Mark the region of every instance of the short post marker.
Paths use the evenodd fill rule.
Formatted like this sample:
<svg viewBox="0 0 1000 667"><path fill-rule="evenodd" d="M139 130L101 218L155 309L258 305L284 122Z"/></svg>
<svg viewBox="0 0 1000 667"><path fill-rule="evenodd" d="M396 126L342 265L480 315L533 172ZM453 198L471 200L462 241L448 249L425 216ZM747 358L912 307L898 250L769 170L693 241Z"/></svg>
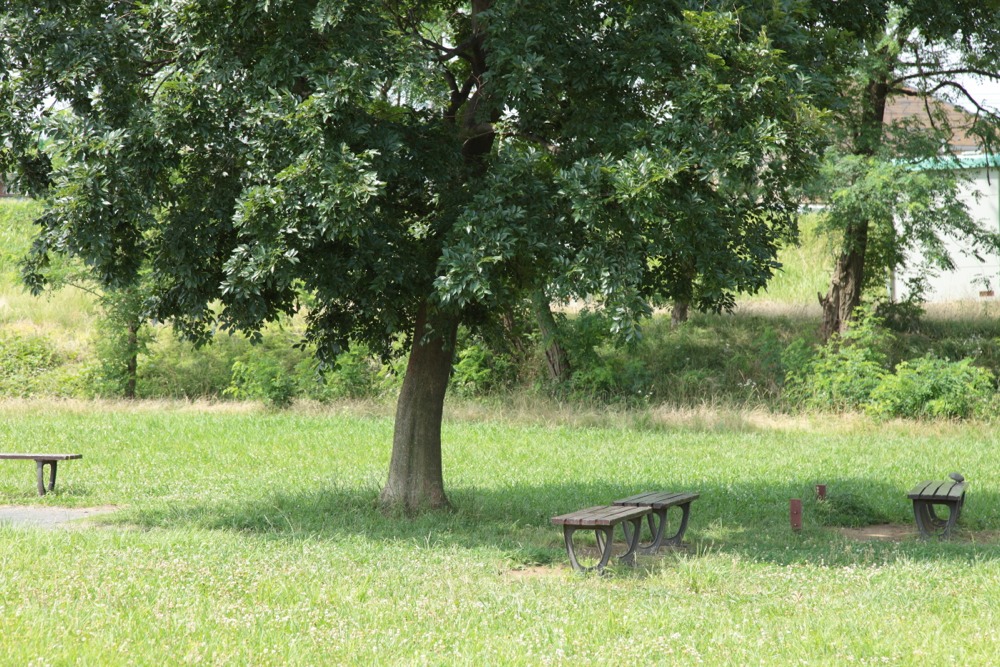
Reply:
<svg viewBox="0 0 1000 667"><path fill-rule="evenodd" d="M817 484L816 487L816 495L817 499L821 500L825 500L826 498L827 489L825 484Z"/></svg>
<svg viewBox="0 0 1000 667"><path fill-rule="evenodd" d="M802 527L802 504L801 499L790 499L790 518L791 526L794 531L799 531Z"/></svg>

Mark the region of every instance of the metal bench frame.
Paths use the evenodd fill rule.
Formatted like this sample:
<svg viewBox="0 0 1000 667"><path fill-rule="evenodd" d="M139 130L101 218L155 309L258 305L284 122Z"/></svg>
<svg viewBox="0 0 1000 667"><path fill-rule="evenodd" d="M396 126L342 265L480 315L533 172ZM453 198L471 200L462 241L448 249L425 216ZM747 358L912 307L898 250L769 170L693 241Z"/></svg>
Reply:
<svg viewBox="0 0 1000 667"><path fill-rule="evenodd" d="M927 481L919 483L907 495L913 502L913 508L916 524L921 537L925 539L935 536L945 540L950 537L960 516L964 504L967 485L959 474L957 479L942 481ZM948 512L947 516L938 516L934 506L945 506Z"/></svg>
<svg viewBox="0 0 1000 667"><path fill-rule="evenodd" d="M652 510L647 516L647 521L651 537L650 542L645 544L638 544L637 551L641 554L655 554L663 546L680 547L687 528L689 519L691 502L699 497L699 493L683 492L647 492L614 501L613 505L643 507L648 507ZM673 507L678 507L681 512L681 518L677 529L670 537L664 538L664 534L667 523L667 511ZM624 527L627 539L629 527L627 523Z"/></svg>
<svg viewBox="0 0 1000 667"><path fill-rule="evenodd" d="M0 453L0 460L34 460L36 464L38 496L44 496L47 491L52 492L55 487L58 461L64 460L81 459L83 454L42 454ZM46 487L44 469L46 465L49 466L49 479Z"/></svg>
<svg viewBox="0 0 1000 667"><path fill-rule="evenodd" d="M642 518L650 513L650 507L633 507L609 505L607 506L595 506L552 518L551 522L556 525L562 525L567 552L573 569L578 572L596 571L602 573L610 560L612 552L614 529L616 525L622 524L626 539L626 551L617 558L626 565L634 565ZM597 544L602 556L598 564L588 567L582 566L577 556L573 536L580 529L594 530ZM627 525L631 525L632 531L628 530Z"/></svg>

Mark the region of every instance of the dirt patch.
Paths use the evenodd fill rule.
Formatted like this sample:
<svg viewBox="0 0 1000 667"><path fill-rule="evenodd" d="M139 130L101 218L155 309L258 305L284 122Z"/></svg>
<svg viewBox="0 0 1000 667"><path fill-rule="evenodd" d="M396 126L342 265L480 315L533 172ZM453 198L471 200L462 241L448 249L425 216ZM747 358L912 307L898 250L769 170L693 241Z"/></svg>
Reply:
<svg viewBox="0 0 1000 667"><path fill-rule="evenodd" d="M541 565L521 567L514 569L507 570L503 573L507 578L512 580L531 579L552 576L569 569L568 566L564 566L552 564L553 565Z"/></svg>
<svg viewBox="0 0 1000 667"><path fill-rule="evenodd" d="M915 526L892 524L881 524L855 528L838 528L837 532L850 539L860 541L879 541L898 542L918 537Z"/></svg>
<svg viewBox="0 0 1000 667"><path fill-rule="evenodd" d="M0 506L0 525L5 525L21 527L33 527L50 529L59 528L82 528L94 525L88 519L101 515L115 512L118 508L114 506L104 506L81 508L49 507L45 506L7 506Z"/></svg>
<svg viewBox="0 0 1000 667"><path fill-rule="evenodd" d="M915 525L881 524L857 528L837 528L837 532L851 540L860 541L874 541L899 542L918 539L918 532ZM952 536L953 541L967 542L983 544L991 544L1000 541L1000 534L996 531L969 531L959 528Z"/></svg>

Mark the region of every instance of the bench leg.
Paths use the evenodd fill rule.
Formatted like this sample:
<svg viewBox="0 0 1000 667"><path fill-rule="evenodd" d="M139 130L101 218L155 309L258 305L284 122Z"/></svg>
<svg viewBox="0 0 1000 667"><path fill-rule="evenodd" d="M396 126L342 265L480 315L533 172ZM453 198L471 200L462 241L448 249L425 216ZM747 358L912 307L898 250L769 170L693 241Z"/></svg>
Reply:
<svg viewBox="0 0 1000 667"><path fill-rule="evenodd" d="M636 551L641 554L655 554L659 548L666 522L666 509L660 509L658 510L653 510L646 516L651 538L648 543L641 543L638 537L635 538L636 546ZM633 538L632 534L633 528L633 521L627 521L622 524L625 535L626 542L631 542ZM636 530L641 530L641 518L635 522Z"/></svg>
<svg viewBox="0 0 1000 667"><path fill-rule="evenodd" d="M626 552L619 557L621 561L631 566L635 566L635 555L639 548L639 542L642 520L642 516L627 520L621 524L625 533L627 548ZM645 515L649 517L652 515Z"/></svg>
<svg viewBox="0 0 1000 667"><path fill-rule="evenodd" d="M913 500L913 506L915 519L921 538L925 539L934 536L944 539L948 538L956 524L962 508L962 500L952 503L938 503L922 500ZM934 505L945 505L948 509L948 517L939 517L934 509Z"/></svg>
<svg viewBox="0 0 1000 667"><path fill-rule="evenodd" d="M683 538L687 528L689 520L690 508L691 503L689 502L678 506L682 513L680 523L677 530L674 535L664 540L663 543L669 546L681 546ZM663 523L666 523L666 512L664 512Z"/></svg>
<svg viewBox="0 0 1000 667"><path fill-rule="evenodd" d="M599 572L603 571L610 559L612 550L613 532L613 527L594 527L598 547L601 552L601 559L597 565L586 567L581 564L576 556L573 539L573 534L581 527L577 526L564 525L564 540L573 570L580 572L587 572L595 570Z"/></svg>
<svg viewBox="0 0 1000 667"><path fill-rule="evenodd" d="M638 544L637 551L641 554L655 554L663 546L681 546L688 524L690 511L690 502L677 506L681 511L681 519L678 528L671 537L664 538L664 534L667 523L667 515L669 508L654 509L647 517L651 538L650 542L646 544ZM626 539L629 540L629 528L626 522L623 526L626 533Z"/></svg>
<svg viewBox="0 0 1000 667"><path fill-rule="evenodd" d="M57 461L48 461L36 460L37 484L38 493L41 497L46 494L46 488L44 472L44 468L46 465L50 466L49 480L47 488L48 491L53 491L55 486L57 470Z"/></svg>

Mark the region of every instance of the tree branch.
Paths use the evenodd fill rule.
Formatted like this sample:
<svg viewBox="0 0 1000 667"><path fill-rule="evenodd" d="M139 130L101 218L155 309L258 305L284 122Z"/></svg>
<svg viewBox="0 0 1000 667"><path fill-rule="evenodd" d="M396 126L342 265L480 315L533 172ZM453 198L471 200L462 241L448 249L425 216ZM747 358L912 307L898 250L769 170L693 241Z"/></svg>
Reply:
<svg viewBox="0 0 1000 667"><path fill-rule="evenodd" d="M451 96L449 105L445 113L444 117L454 123L459 110L469 99L471 92L477 81L475 77L469 76L459 89L455 76L447 66L443 66L444 74L451 90Z"/></svg>
<svg viewBox="0 0 1000 667"><path fill-rule="evenodd" d="M986 77L995 80L1000 80L1000 72L995 72L973 68L955 68L930 71L921 71L899 77L889 83L894 86L901 84L906 81L916 79L926 79L941 76L952 76L957 74L961 74ZM916 66L920 66L918 62Z"/></svg>

